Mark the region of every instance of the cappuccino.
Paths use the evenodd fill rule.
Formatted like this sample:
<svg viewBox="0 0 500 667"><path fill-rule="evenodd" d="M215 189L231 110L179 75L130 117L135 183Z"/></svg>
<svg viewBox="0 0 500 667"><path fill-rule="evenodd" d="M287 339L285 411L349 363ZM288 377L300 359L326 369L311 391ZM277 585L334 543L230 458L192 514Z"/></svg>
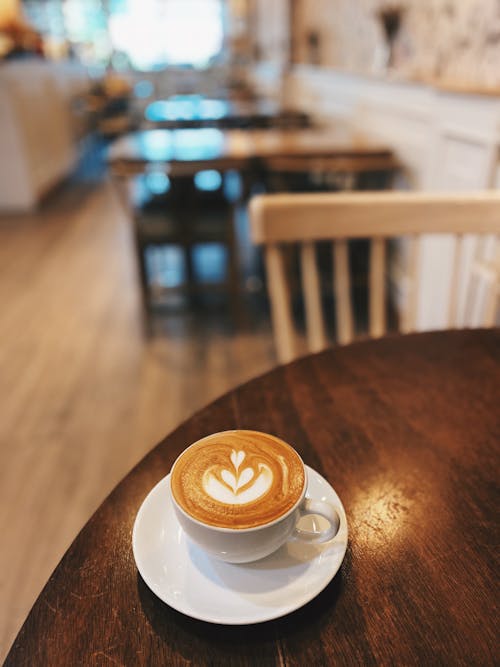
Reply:
<svg viewBox="0 0 500 667"><path fill-rule="evenodd" d="M198 521L213 527L236 529L249 529L273 522L288 513L301 499L306 482L304 467L301 459L292 447L274 436L254 431L235 430L210 435L192 445L182 453L175 463L171 473L171 488L175 501L184 512Z"/></svg>

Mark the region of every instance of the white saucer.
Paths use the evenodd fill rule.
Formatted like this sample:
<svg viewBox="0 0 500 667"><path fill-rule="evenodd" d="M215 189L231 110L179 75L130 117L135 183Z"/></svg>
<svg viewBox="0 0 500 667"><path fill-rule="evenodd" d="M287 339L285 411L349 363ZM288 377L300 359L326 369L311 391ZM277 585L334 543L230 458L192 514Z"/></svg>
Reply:
<svg viewBox="0 0 500 667"><path fill-rule="evenodd" d="M218 624L237 625L259 623L283 616L299 608L314 598L327 586L339 569L347 549L347 524L345 512L339 497L327 481L306 465L308 477L308 496L327 501L335 506L340 516L340 528L336 537L324 544L310 544L296 540L290 541L273 554L259 561L245 564L229 564L211 558L187 538L175 518L168 491L168 476L161 480L146 497L136 517L132 537L134 557L139 571L144 581L159 598L173 608L193 618Z"/></svg>

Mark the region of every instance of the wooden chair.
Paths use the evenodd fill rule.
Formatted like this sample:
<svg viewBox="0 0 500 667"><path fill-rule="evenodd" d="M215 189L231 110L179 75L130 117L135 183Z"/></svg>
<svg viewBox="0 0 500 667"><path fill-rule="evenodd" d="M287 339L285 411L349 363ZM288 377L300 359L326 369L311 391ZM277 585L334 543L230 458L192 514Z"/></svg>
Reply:
<svg viewBox="0 0 500 667"><path fill-rule="evenodd" d="M290 244L299 244L307 342L310 351L319 351L327 345L318 268L316 260L315 243L321 241L333 241L333 290L335 302L336 340L345 345L353 340L355 331L351 300L348 246L349 239L369 238L369 336L380 337L386 332L387 305L385 272L387 241L402 237L407 239L407 258L404 278L408 285L406 304L399 318L399 329L403 332L414 331L416 319L419 252L423 235L452 234L456 239L451 280L448 326L457 326L457 286L464 260L465 235L498 235L500 231L500 192L487 191L473 194L446 194L401 192L282 194L260 195L250 201L251 232L253 241L264 246L268 288L276 346L280 362L286 362L297 356L298 352L283 253ZM500 251L492 252L491 243L498 249L498 238L488 238L490 260L477 256L471 265L467 302L469 311L473 300L472 292L482 289L483 311L480 324L493 327L497 313L500 278Z"/></svg>

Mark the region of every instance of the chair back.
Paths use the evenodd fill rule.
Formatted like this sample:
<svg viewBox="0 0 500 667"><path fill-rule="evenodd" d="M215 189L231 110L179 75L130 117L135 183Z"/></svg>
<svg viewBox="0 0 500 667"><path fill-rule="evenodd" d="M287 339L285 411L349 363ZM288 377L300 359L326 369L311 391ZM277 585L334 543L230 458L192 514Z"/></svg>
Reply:
<svg viewBox="0 0 500 667"><path fill-rule="evenodd" d="M448 278L450 286L446 327L464 326L459 313L459 280L467 264L467 295L462 299L467 320L474 312L475 325L493 326L497 315L500 275L500 255L497 236L500 232L500 192L485 191L479 193L459 194L396 192L287 194L258 195L250 201L251 234L254 242L264 246L268 290L270 298L273 327L279 360L286 363L298 355L297 337L294 328L289 288L285 268L285 247L297 243L300 248L301 279L305 314L307 343L310 351L319 351L328 345L322 306L322 295L315 246L318 241L332 241L333 257L333 291L335 303L336 341L342 345L351 342L356 334L351 298L348 244L350 239L369 239L368 291L369 336L380 337L387 331L386 266L388 241L399 239L395 254L404 257L403 268L400 261L392 262L390 269L392 281L405 285L405 297L399 313L399 330L409 332L422 327L417 321L423 245L430 235L446 234L454 237L450 274ZM474 235L475 241L471 254L468 235Z"/></svg>

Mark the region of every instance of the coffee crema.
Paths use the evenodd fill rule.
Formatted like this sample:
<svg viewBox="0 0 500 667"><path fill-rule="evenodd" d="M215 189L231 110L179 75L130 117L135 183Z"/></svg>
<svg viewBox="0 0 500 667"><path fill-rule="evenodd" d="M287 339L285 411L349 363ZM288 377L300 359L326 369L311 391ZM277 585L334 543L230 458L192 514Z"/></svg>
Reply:
<svg viewBox="0 0 500 667"><path fill-rule="evenodd" d="M235 430L210 435L192 445L175 462L171 475L171 490L177 504L190 516L203 523L217 527L240 529L252 528L271 522L287 513L301 497L305 484L305 473L301 459L292 447L274 436L254 431Z"/></svg>

